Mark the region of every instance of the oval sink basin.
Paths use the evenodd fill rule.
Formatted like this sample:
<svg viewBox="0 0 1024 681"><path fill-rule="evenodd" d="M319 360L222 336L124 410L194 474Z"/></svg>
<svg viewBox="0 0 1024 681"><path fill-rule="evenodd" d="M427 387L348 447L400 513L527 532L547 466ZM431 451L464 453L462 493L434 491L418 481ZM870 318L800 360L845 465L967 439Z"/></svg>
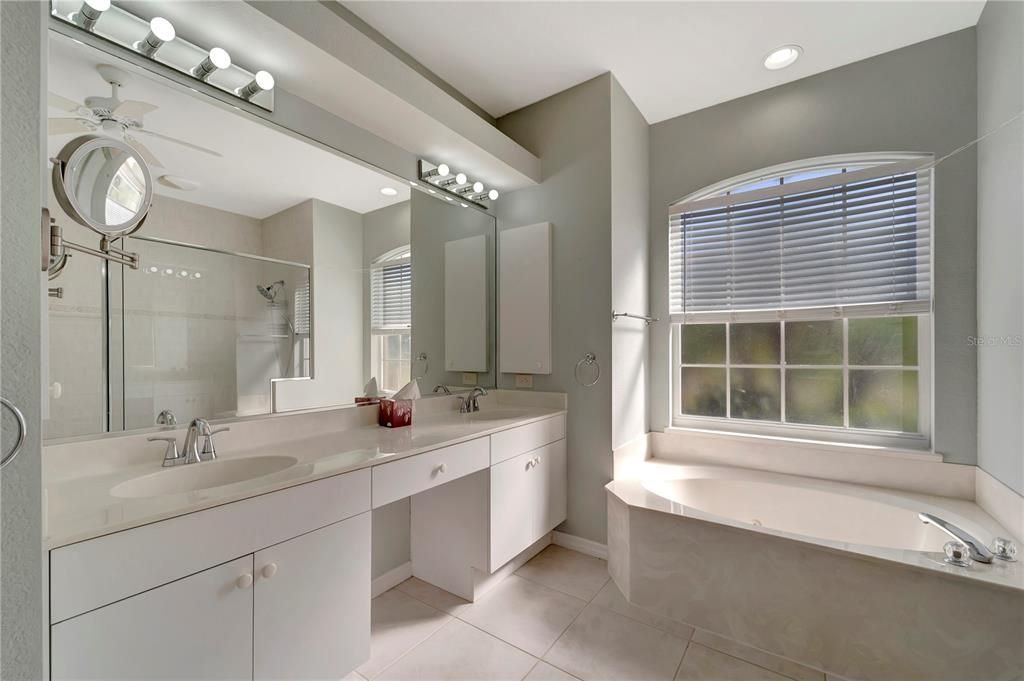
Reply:
<svg viewBox="0 0 1024 681"><path fill-rule="evenodd" d="M219 460L181 465L165 469L126 481L114 487L111 491L112 496L123 498L139 498L178 494L215 488L261 477L287 469L296 463L297 459L287 456L262 456L246 458Z"/></svg>

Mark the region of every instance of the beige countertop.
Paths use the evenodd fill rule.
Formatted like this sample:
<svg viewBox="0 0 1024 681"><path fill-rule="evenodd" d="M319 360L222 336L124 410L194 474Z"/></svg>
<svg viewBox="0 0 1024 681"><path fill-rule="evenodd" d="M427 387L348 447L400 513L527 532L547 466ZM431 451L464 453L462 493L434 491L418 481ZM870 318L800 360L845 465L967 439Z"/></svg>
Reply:
<svg viewBox="0 0 1024 681"><path fill-rule="evenodd" d="M232 441L218 439L218 461L263 456L290 456L298 461L284 470L244 481L196 491L130 499L113 495L112 490L121 483L163 470L161 450L150 442L147 448L143 436L134 436L145 453L117 465L84 466L79 470L68 470L70 458L64 455L59 465L51 465L44 472L44 544L50 549L336 475L375 466L566 413L563 408L504 404L470 415L447 411L416 416L410 427L391 429L365 424L305 436L299 427L294 437L264 438L232 434ZM77 447L92 446L89 456L102 457L107 439L73 445ZM288 421L277 421L278 427L289 430Z"/></svg>

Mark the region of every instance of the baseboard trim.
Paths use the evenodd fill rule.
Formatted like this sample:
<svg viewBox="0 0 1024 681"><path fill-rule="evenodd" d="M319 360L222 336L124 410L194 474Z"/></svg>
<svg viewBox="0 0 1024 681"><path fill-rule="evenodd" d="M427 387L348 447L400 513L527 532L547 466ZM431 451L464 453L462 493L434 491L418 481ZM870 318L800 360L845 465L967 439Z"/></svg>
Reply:
<svg viewBox="0 0 1024 681"><path fill-rule="evenodd" d="M607 545L573 535L557 531L552 532L552 542L553 544L604 560L608 560L608 550Z"/></svg>
<svg viewBox="0 0 1024 681"><path fill-rule="evenodd" d="M396 586L412 576L412 562L407 562L388 571L371 581L371 598L374 598Z"/></svg>

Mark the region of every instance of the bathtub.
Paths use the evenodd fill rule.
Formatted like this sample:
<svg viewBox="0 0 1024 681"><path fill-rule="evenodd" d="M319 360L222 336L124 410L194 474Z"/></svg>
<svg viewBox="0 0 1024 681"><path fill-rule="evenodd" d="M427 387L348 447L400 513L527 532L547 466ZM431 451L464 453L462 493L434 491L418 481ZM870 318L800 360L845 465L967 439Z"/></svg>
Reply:
<svg viewBox="0 0 1024 681"><path fill-rule="evenodd" d="M780 656L848 679L912 681L1021 679L1024 672L1024 563L996 561L966 569L945 564L941 548L949 538L935 527L921 523L916 514L927 511L959 526L986 543L1008 532L973 502L746 469L653 462L642 467L638 478L608 483L609 569L616 584L632 603L674 620L699 627Z"/></svg>

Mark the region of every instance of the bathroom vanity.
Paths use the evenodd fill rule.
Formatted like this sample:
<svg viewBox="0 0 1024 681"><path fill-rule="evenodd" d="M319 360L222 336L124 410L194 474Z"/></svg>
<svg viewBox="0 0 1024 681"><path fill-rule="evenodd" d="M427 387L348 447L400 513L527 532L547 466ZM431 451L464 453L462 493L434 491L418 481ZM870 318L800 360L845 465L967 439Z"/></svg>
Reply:
<svg viewBox="0 0 1024 681"><path fill-rule="evenodd" d="M412 427L392 431L372 425L375 409L349 408L279 416L234 424L218 443L222 454L214 461L160 469L160 451L142 435L50 446L47 473L51 679L123 679L147 677L156 668L167 678L342 678L369 656L371 577L371 509L412 496L412 574L473 600L508 573L502 567L530 558L566 514L565 402L562 394L533 395L533 405L495 390L476 414L458 414L455 397L426 400Z"/></svg>

